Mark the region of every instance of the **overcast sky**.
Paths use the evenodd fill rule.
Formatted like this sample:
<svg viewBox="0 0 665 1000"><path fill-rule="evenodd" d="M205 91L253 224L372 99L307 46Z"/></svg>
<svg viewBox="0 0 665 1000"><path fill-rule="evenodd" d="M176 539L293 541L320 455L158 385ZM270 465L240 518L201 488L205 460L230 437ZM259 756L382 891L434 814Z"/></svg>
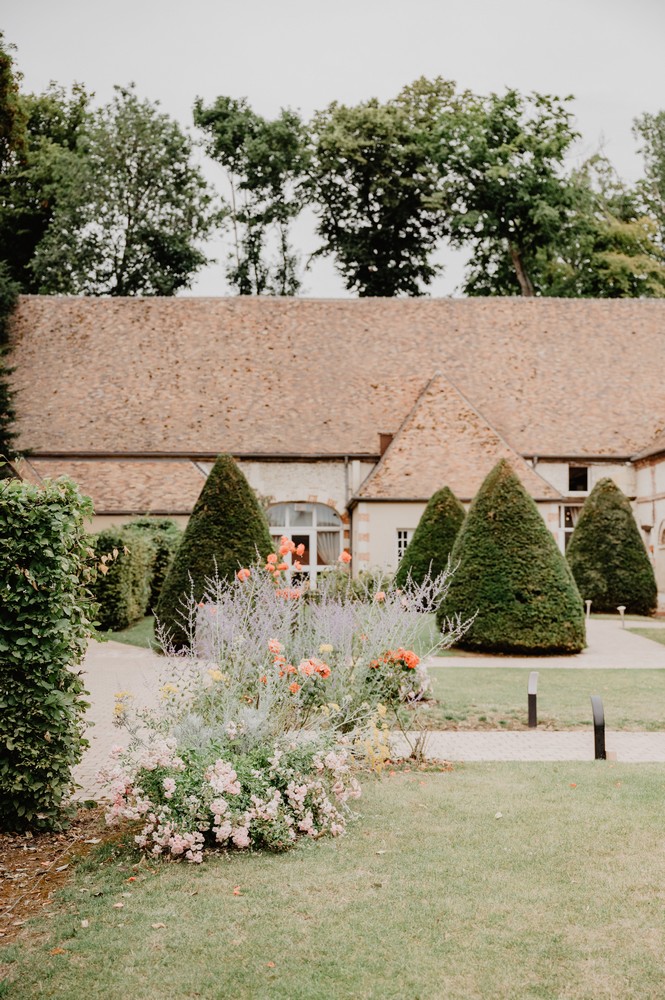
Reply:
<svg viewBox="0 0 665 1000"><path fill-rule="evenodd" d="M247 98L255 111L270 118L283 107L299 108L306 117L334 100L355 104L372 96L387 100L419 75L445 77L479 93L512 88L575 96L574 108L582 138L574 152L580 161L602 146L622 176L633 181L640 174L641 164L631 132L632 119L643 112L665 109L665 1L659 0L338 0L324 4L308 0L14 0L13 10L5 0L2 22L6 40L15 44L25 90L42 91L52 79L65 86L77 81L85 84L102 104L111 98L114 84L136 83L140 96L160 100L163 109L189 127L194 97L210 101L220 94ZM331 262L320 261L305 275L305 294L326 297L346 294ZM445 252L446 273L431 286L432 295L453 295L463 270L459 256ZM219 263L203 271L192 289L197 294L215 295L227 292ZM309 254L317 245L309 219L297 229L298 248ZM218 178L213 165L206 172L213 182ZM221 258L225 249L217 245L211 252Z"/></svg>

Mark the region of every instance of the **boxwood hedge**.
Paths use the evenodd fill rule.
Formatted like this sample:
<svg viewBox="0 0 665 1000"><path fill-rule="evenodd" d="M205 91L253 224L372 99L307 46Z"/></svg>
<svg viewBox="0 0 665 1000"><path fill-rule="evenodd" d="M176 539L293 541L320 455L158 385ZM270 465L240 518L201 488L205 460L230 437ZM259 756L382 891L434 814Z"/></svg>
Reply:
<svg viewBox="0 0 665 1000"><path fill-rule="evenodd" d="M586 499L568 546L566 555L582 598L591 600L593 611L614 612L622 604L631 613L649 615L657 606L657 587L653 569L639 531L628 499L610 477L599 481Z"/></svg>
<svg viewBox="0 0 665 1000"><path fill-rule="evenodd" d="M506 461L502 459L486 478L469 511L453 548L452 561L459 564L439 616L440 624L445 615L458 612L467 617L477 611L477 619L459 644L465 648L502 653L535 654L577 653L585 646L584 608L571 572L536 506Z"/></svg>
<svg viewBox="0 0 665 1000"><path fill-rule="evenodd" d="M231 579L240 567L246 567L256 559L257 551L264 559L273 548L267 520L254 492L231 456L219 455L196 503L162 590L156 612L160 624L168 633L175 648L188 645L188 632L183 617L183 601L190 595L198 602L204 596L206 580L216 574L222 579Z"/></svg>
<svg viewBox="0 0 665 1000"><path fill-rule="evenodd" d="M413 583L420 584L431 569L431 575L436 576L445 570L456 538L465 517L465 511L463 506L448 487L444 487L432 496L404 553L396 573L394 582L397 587L404 587L410 574Z"/></svg>

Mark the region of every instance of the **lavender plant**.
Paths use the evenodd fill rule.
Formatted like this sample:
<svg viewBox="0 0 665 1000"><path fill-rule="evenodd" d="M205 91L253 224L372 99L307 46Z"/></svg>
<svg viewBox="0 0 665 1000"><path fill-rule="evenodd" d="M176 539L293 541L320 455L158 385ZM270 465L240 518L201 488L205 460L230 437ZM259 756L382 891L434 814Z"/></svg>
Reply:
<svg viewBox="0 0 665 1000"><path fill-rule="evenodd" d="M117 721L127 726L133 738L128 751L120 754L105 775L114 799L108 820L123 816L144 821L136 843L155 854L166 853L199 862L206 842L237 846L287 847L301 834L316 836L342 833L347 818L347 800L360 792L349 772L354 751L376 761L387 752L386 709L423 699L430 687L424 663L412 648L422 630L422 615L443 600L449 584L449 571L402 590L381 590L368 578L364 592L324 581L315 596L289 586L284 574L287 565L269 558L268 564L240 570L232 581L209 577L202 601L183 600L183 624L189 640L186 650L173 650L162 627L156 630L165 652L159 710L135 714L125 694L118 702ZM458 618L451 622L435 648L452 644L470 624Z"/></svg>

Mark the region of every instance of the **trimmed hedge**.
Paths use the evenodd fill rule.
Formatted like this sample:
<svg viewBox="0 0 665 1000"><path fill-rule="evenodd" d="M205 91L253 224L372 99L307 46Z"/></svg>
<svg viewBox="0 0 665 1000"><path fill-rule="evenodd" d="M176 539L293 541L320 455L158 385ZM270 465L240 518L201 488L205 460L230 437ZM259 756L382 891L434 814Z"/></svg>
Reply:
<svg viewBox="0 0 665 1000"><path fill-rule="evenodd" d="M506 461L502 460L486 478L469 511L453 548L452 561L461 563L453 576L447 597L437 616L441 626L446 615L460 613L466 618L478 611L477 618L458 645L472 650L533 655L580 652L585 646L584 608L571 572L534 503Z"/></svg>
<svg viewBox="0 0 665 1000"><path fill-rule="evenodd" d="M183 536L183 531L175 522L169 519L145 517L133 521L126 525L128 529L144 531L148 534L155 548L149 603L149 609L154 609L157 605L163 585Z"/></svg>
<svg viewBox="0 0 665 1000"><path fill-rule="evenodd" d="M151 590L151 585L156 548L150 534L142 530L124 526L109 528L92 537L92 544L97 560L98 571L93 586L95 598L99 604L99 629L116 631L126 628L147 614Z"/></svg>
<svg viewBox="0 0 665 1000"><path fill-rule="evenodd" d="M5 830L61 828L66 815L62 805L72 788L72 771L88 744L83 736L86 701L80 673L75 668L82 662L93 627L95 608L87 585L91 569L91 553L83 523L93 515L91 499L81 496L73 482L63 479L38 487L13 479L0 482L0 714L0 828Z"/></svg>
<svg viewBox="0 0 665 1000"><path fill-rule="evenodd" d="M610 478L602 478L586 499L568 546L566 556L583 599L591 599L594 612L615 612L619 605L624 605L629 613L650 615L657 607L657 587L653 569L627 497Z"/></svg>
<svg viewBox="0 0 665 1000"><path fill-rule="evenodd" d="M216 574L222 579L231 579L239 569L254 563L258 552L263 559L272 551L273 546L267 521L254 492L230 455L220 455L213 466L195 506L163 587L156 611L157 619L169 634L172 644L177 648L185 647L189 642L186 625L182 616L184 600L191 595L198 603L204 595L206 580Z"/></svg>
<svg viewBox="0 0 665 1000"><path fill-rule="evenodd" d="M465 518L465 511L463 506L448 487L444 487L432 496L405 551L396 573L394 583L399 589L405 586L410 573L411 579L419 586L430 571L434 578L445 570L456 538Z"/></svg>

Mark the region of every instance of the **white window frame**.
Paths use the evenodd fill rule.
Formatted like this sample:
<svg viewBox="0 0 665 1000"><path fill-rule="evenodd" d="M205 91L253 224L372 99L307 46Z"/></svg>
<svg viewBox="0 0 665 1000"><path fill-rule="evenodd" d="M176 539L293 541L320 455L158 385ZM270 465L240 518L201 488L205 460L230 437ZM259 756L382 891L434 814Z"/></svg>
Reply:
<svg viewBox="0 0 665 1000"><path fill-rule="evenodd" d="M307 565L302 562L302 568L299 572L308 574L311 589L316 589L318 576L337 567L337 562L318 566L317 534L324 531L328 533L334 532L338 534L338 558L341 554L343 546L343 523L337 511L325 504L294 501L277 501L268 508L267 513L269 518L271 507L286 506L285 523L279 525L270 523L270 534L277 543L282 535L292 540L293 536L308 536L310 561ZM338 525L324 524L318 525L318 508L324 508L333 513L338 520ZM292 513L308 512L312 514L312 525L291 525ZM290 554L283 558L289 567L287 576L290 582L293 571L290 566L299 558Z"/></svg>
<svg viewBox="0 0 665 1000"><path fill-rule="evenodd" d="M397 566L400 563L406 549L412 540L415 529L411 528L396 528L397 536Z"/></svg>
<svg viewBox="0 0 665 1000"><path fill-rule="evenodd" d="M582 508L581 504L563 504L559 506L559 546L562 552L565 553L569 539L573 532L576 523ZM574 518L574 522L572 526L566 526L566 510L569 508L578 512Z"/></svg>

